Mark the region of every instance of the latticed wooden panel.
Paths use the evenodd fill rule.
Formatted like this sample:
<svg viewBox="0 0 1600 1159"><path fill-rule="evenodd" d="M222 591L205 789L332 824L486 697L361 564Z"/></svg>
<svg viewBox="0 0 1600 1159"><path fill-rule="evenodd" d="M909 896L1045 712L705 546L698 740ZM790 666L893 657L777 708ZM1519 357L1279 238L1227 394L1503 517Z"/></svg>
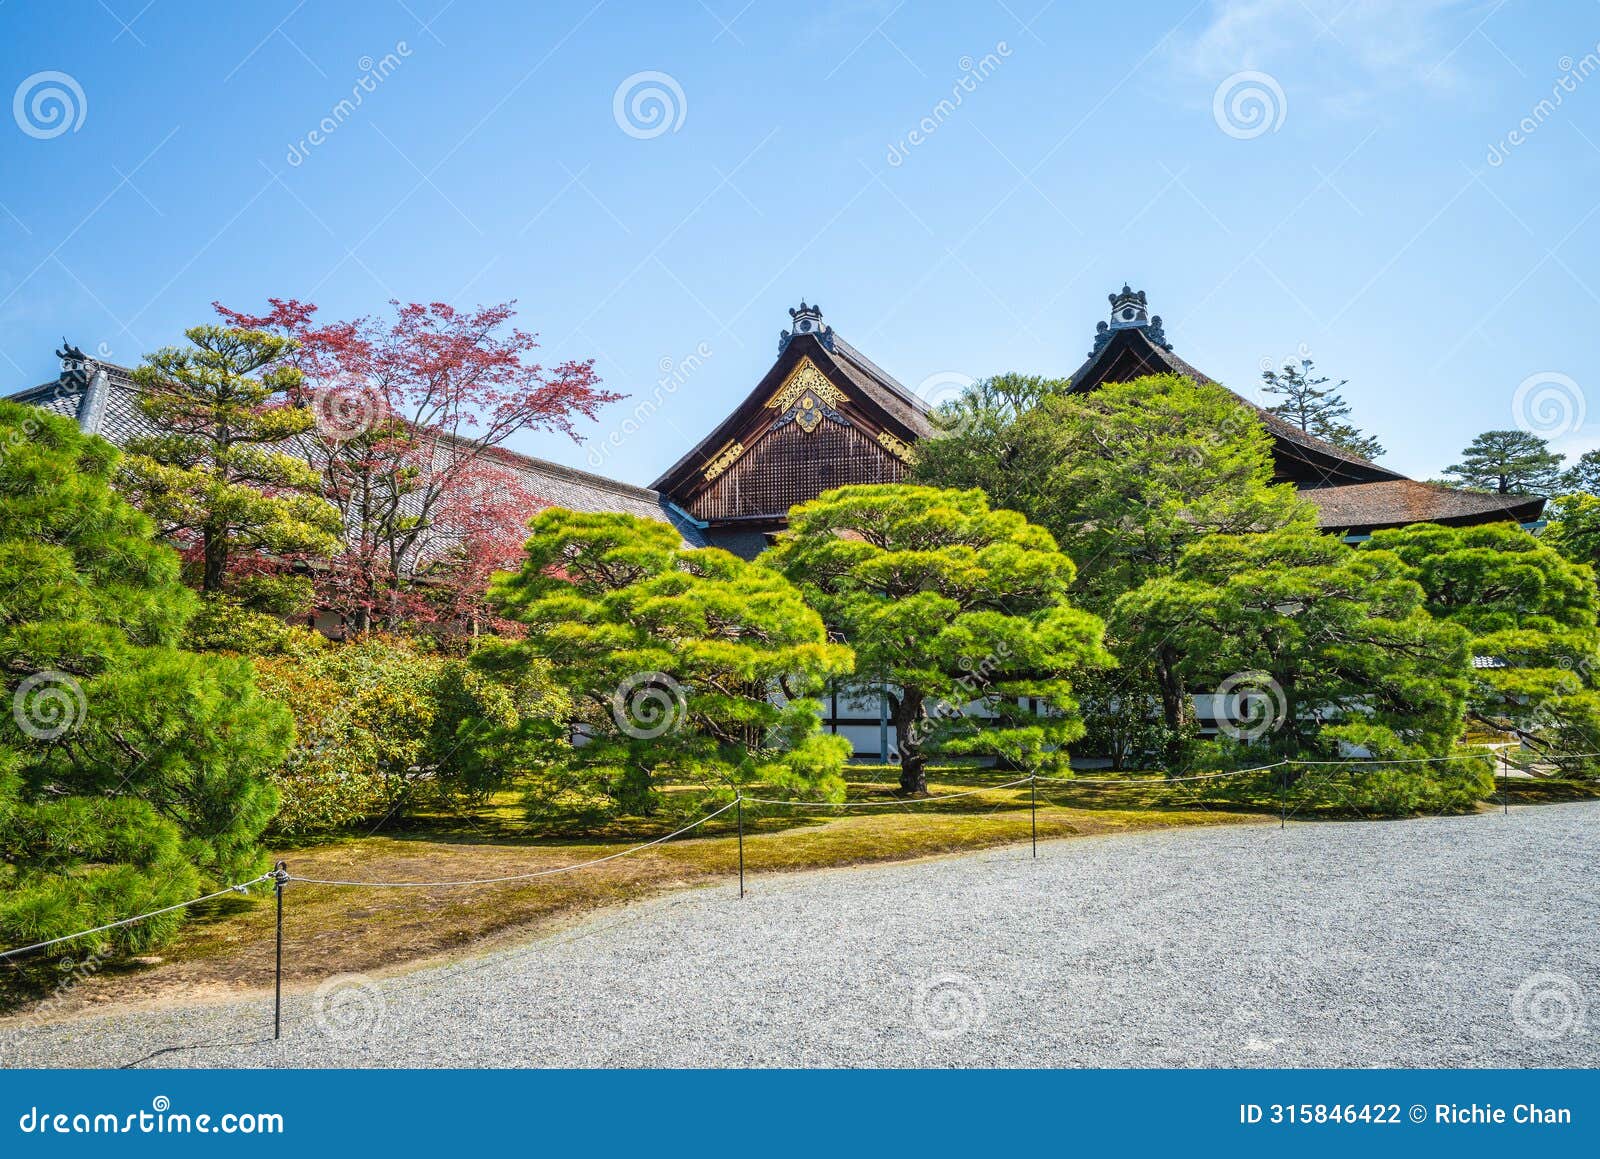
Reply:
<svg viewBox="0 0 1600 1159"><path fill-rule="evenodd" d="M689 507L696 519L715 520L757 516L781 516L796 504L816 497L823 491L843 485L900 482L905 475L905 465L859 429L828 418L807 435L795 421L769 431L699 495Z"/></svg>

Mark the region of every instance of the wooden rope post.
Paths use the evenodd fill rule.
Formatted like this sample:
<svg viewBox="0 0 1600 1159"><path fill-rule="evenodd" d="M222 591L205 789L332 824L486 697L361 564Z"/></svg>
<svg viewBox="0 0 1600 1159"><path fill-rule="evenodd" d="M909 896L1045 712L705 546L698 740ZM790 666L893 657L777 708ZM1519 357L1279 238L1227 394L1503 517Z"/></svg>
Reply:
<svg viewBox="0 0 1600 1159"><path fill-rule="evenodd" d="M742 900L745 895L745 879L744 834L742 819L742 790L736 794L736 811L738 839L739 887L739 896Z"/></svg>
<svg viewBox="0 0 1600 1159"><path fill-rule="evenodd" d="M1036 790L1037 776L1036 772L1030 772L1030 804L1032 835L1032 858L1037 859L1037 795Z"/></svg>
<svg viewBox="0 0 1600 1159"><path fill-rule="evenodd" d="M289 878L285 861L280 860L276 863L273 876L275 885L276 911L275 997L274 1008L274 1040L281 1038L281 1017L283 938L283 907L284 889Z"/></svg>

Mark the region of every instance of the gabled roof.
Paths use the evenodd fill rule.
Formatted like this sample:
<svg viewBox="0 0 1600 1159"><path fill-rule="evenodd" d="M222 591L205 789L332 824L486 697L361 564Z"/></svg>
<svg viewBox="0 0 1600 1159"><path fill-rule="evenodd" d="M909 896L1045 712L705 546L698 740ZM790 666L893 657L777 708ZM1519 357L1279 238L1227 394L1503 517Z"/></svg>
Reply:
<svg viewBox="0 0 1600 1159"><path fill-rule="evenodd" d="M1486 494L1415 481L1314 436L1233 391L1229 392L1256 413L1274 441L1273 452L1279 478L1289 479L1318 510L1318 524L1323 530L1356 533L1423 522L1463 525L1502 521L1533 522L1541 517L1546 500L1538 496ZM1070 379L1072 392L1089 392L1107 383L1127 382L1146 375L1173 373L1201 383L1221 385L1170 350L1159 316L1149 315L1145 293L1125 287L1110 295L1111 321L1099 323L1094 348Z"/></svg>
<svg viewBox="0 0 1600 1159"><path fill-rule="evenodd" d="M1475 492L1403 478L1377 482L1306 489L1301 494L1319 509L1318 525L1329 531L1359 532L1423 522L1462 526L1496 521L1533 522L1541 517L1545 499L1536 497Z"/></svg>
<svg viewBox="0 0 1600 1159"><path fill-rule="evenodd" d="M804 359L809 361L846 395L855 418L864 420L872 437L883 431L906 445L934 434L927 404L824 325L806 332L784 332L778 357L750 394L703 438L653 482L652 487L682 503L689 493L705 482L703 475L717 455L736 442L748 449L760 435L783 419L783 412L767 405ZM820 323L820 313L802 303L801 309L790 314L808 314Z"/></svg>
<svg viewBox="0 0 1600 1159"><path fill-rule="evenodd" d="M1216 384L1211 378L1158 342L1143 328L1129 328L1110 331L1109 336L1070 377L1073 392L1088 392L1106 383L1125 382L1145 375L1174 373L1201 383ZM1403 479L1402 475L1317 438L1248 399L1230 390L1241 403L1255 411L1275 441L1277 454L1298 464L1313 478L1307 485L1321 486Z"/></svg>
<svg viewBox="0 0 1600 1159"><path fill-rule="evenodd" d="M544 504L582 512L615 512L664 522L676 528L687 546L703 546L707 543L696 523L657 492L502 448L494 449L492 461L518 473L524 486ZM10 395L13 401L34 405L75 420L84 433L98 435L119 446L136 437L158 433L138 404L139 390L126 367L88 359L79 375L63 374L59 379Z"/></svg>

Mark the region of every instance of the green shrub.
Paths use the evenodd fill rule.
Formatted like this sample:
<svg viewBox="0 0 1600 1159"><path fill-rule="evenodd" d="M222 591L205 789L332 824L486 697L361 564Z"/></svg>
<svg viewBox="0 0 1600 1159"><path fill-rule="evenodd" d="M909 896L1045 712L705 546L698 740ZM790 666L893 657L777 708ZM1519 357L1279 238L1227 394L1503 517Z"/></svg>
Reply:
<svg viewBox="0 0 1600 1159"><path fill-rule="evenodd" d="M427 652L400 638L370 635L347 644L254 658L254 667L262 690L293 710L297 728L297 744L271 777L283 799L272 829L290 838L322 834L404 813L425 803L454 807L478 802L513 775L510 753L496 739L515 727L523 712L550 712L556 700L536 674L516 687L497 684L460 661Z"/></svg>
<svg viewBox="0 0 1600 1159"><path fill-rule="evenodd" d="M290 714L258 693L247 661L194 654L178 646L197 601L180 582L178 555L155 538L153 525L114 494L109 482L118 454L108 443L81 435L73 423L21 405L0 401L0 655L6 698L0 710L0 946L53 938L171 904L254 874L265 866L257 839L278 805L265 773L286 754L292 738ZM73 954L140 948L160 942L182 919L176 914L72 943Z"/></svg>

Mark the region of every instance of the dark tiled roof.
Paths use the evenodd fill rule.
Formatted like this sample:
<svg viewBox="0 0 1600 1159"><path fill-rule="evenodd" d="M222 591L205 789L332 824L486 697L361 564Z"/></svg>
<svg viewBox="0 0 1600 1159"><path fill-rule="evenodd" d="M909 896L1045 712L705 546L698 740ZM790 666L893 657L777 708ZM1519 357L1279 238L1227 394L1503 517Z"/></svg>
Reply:
<svg viewBox="0 0 1600 1159"><path fill-rule="evenodd" d="M520 473L527 489L546 504L582 512L615 512L664 522L676 527L688 547L706 545L697 523L671 506L660 493L498 447L493 460ZM132 438L157 432L138 405L138 390L126 368L104 363L90 363L88 387L61 379L10 395L13 401L33 404L77 421L84 433L97 434L120 446Z"/></svg>
<svg viewBox="0 0 1600 1159"><path fill-rule="evenodd" d="M1069 377L1074 390L1088 391L1107 382L1125 381L1143 374L1174 373L1201 383L1221 385L1176 354L1150 339L1141 327L1116 331L1100 350L1094 353ZM1278 442L1280 450L1304 462L1316 474L1319 470L1327 482L1397 480L1405 477L1314 436L1229 389L1241 403L1251 408Z"/></svg>
<svg viewBox="0 0 1600 1159"><path fill-rule="evenodd" d="M1318 507L1318 526L1331 531L1359 531L1417 523L1472 524L1499 521L1530 522L1539 518L1545 501L1539 497L1480 493L1406 479L1306 489L1300 495Z"/></svg>
<svg viewBox="0 0 1600 1159"><path fill-rule="evenodd" d="M833 352L838 356L835 361L858 386L918 438L930 437L936 432L929 418L929 408L925 400L905 387L843 339L833 333Z"/></svg>

